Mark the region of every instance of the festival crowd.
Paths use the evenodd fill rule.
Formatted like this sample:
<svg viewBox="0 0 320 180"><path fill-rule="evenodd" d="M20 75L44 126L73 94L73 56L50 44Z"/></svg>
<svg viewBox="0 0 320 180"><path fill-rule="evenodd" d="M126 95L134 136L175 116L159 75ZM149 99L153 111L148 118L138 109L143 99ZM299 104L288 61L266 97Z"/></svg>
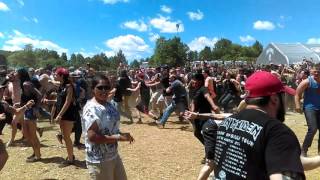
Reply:
<svg viewBox="0 0 320 180"><path fill-rule="evenodd" d="M205 151L199 161L204 164L197 179L202 180L208 179L210 173L214 172L214 179L219 180L228 179L293 179L297 180L305 179L304 171L314 169L320 166L320 136L318 140L318 155L312 157L307 153L316 133L320 128L320 65L304 60L301 64L289 65L255 65L251 64L231 65L203 63L193 65L189 67L170 67L166 65L154 68L129 69L125 64L120 63L116 72L97 72L88 64L84 67L76 68L70 67L42 68L38 69L26 68L3 72L0 87L0 135L6 125L11 126L10 140L5 143L0 140L0 171L8 158L7 150L18 141L16 137L19 132L22 138L33 150L33 154L26 158L26 162L31 163L41 161L41 148L39 139L45 131L37 126L38 119L48 119L51 124L55 123L60 126L60 132L56 134L58 142L66 146L66 160L58 166L63 168L74 164L76 158L73 153L74 148L85 149L86 163L89 173L90 179L122 180L127 178L125 169L118 151L118 143L123 141L134 142L134 137L129 133L120 131L120 119L132 123L144 123L146 118L151 118L159 128L164 128L173 111L178 116L177 120L189 122L193 128L194 135L204 147ZM300 145L294 132L284 124L286 111L293 111L304 113L308 128L302 145ZM74 141L70 138L74 131ZM81 135L84 140L81 144Z"/></svg>

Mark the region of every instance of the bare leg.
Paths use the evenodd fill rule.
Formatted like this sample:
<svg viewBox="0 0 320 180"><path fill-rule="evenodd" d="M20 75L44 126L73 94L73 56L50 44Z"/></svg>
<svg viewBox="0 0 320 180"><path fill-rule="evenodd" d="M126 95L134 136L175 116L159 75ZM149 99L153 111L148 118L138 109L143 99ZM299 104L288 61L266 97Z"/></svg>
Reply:
<svg viewBox="0 0 320 180"><path fill-rule="evenodd" d="M70 137L72 132L72 127L73 129L74 122L72 121L61 120L60 123L60 127L62 132L63 138L65 142L67 150L68 158L68 160L73 160L73 146L72 141Z"/></svg>
<svg viewBox="0 0 320 180"><path fill-rule="evenodd" d="M204 165L200 171L199 175L197 179L198 180L207 180L210 174L213 170L213 162L211 161L209 162L208 162Z"/></svg>
<svg viewBox="0 0 320 180"><path fill-rule="evenodd" d="M35 155L35 157L39 158L41 157L40 150L40 143L38 138L36 134L37 129L36 125L36 121L32 120L27 120L26 123L27 128L28 140L32 147Z"/></svg>

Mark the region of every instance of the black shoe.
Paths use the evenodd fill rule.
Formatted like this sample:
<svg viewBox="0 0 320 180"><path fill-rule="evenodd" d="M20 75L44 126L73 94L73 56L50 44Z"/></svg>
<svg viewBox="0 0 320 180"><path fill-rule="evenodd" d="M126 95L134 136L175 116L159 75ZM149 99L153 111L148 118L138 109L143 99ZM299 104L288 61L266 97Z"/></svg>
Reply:
<svg viewBox="0 0 320 180"><path fill-rule="evenodd" d="M31 156L27 157L27 160L30 159L34 158L35 156L34 152Z"/></svg>
<svg viewBox="0 0 320 180"><path fill-rule="evenodd" d="M27 158L26 161L27 163L31 163L41 161L41 157L38 158L34 156L32 158L31 156ZM29 158L29 159L28 160L28 158Z"/></svg>
<svg viewBox="0 0 320 180"><path fill-rule="evenodd" d="M73 146L78 148L79 150L84 149L85 149L85 145L81 143L75 143Z"/></svg>
<svg viewBox="0 0 320 180"><path fill-rule="evenodd" d="M67 157L66 160L61 163L58 167L61 168L68 167L66 166L74 165L75 157L73 154L73 160L69 160Z"/></svg>

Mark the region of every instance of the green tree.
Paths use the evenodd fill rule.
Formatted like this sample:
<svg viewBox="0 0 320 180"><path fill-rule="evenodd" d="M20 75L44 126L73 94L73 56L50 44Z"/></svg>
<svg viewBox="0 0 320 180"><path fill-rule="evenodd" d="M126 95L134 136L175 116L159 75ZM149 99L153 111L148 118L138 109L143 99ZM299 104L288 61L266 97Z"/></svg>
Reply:
<svg viewBox="0 0 320 180"><path fill-rule="evenodd" d="M156 41L156 46L154 51L154 55L151 57L150 64L156 66L162 65L165 64L172 66L183 66L185 63L187 59L187 53L189 49L187 45L183 43L179 37L175 37L171 39L166 40L165 38L161 37Z"/></svg>
<svg viewBox="0 0 320 180"><path fill-rule="evenodd" d="M77 60L76 56L73 52L73 54L71 54L70 61L70 63L72 66L76 64Z"/></svg>
<svg viewBox="0 0 320 180"><path fill-rule="evenodd" d="M136 60L134 60L130 63L130 67L134 69L139 68L141 63L139 61L135 59Z"/></svg>
<svg viewBox="0 0 320 180"><path fill-rule="evenodd" d="M68 61L67 55L64 51L64 53L62 53L61 58L63 60L66 62Z"/></svg>
<svg viewBox="0 0 320 180"><path fill-rule="evenodd" d="M205 47L202 51L200 51L199 55L199 59L203 61L212 60L212 53L210 47L206 46Z"/></svg>
<svg viewBox="0 0 320 180"><path fill-rule="evenodd" d="M35 56L32 51L28 51L22 50L24 51L17 51L10 55L8 58L9 65L15 67L37 67L37 63L35 57Z"/></svg>
<svg viewBox="0 0 320 180"><path fill-rule="evenodd" d="M256 42L252 45L253 53L254 51L254 56L257 57L261 54L263 50L263 45L258 41L254 41Z"/></svg>

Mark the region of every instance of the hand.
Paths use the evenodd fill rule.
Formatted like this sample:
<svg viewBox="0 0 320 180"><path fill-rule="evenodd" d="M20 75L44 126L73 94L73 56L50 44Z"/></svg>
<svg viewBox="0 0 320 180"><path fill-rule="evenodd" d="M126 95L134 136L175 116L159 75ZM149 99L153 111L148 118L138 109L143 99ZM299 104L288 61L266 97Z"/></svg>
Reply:
<svg viewBox="0 0 320 180"><path fill-rule="evenodd" d="M16 103L12 106L15 108L19 108L20 107L20 103Z"/></svg>
<svg viewBox="0 0 320 180"><path fill-rule="evenodd" d="M0 121L7 119L6 118L6 117L5 113L1 113L0 116Z"/></svg>
<svg viewBox="0 0 320 180"><path fill-rule="evenodd" d="M130 134L131 133L121 133L120 138L120 140L125 141L129 141L131 145L131 143L135 140L134 139Z"/></svg>
<svg viewBox="0 0 320 180"><path fill-rule="evenodd" d="M42 99L42 103L47 104L48 102L48 100L46 99Z"/></svg>
<svg viewBox="0 0 320 180"><path fill-rule="evenodd" d="M189 111L185 111L184 116L184 118L190 121L195 120L197 117L198 119L198 114L194 112Z"/></svg>
<svg viewBox="0 0 320 180"><path fill-rule="evenodd" d="M216 114L220 114L220 110L218 106L214 106L213 109L213 110Z"/></svg>
<svg viewBox="0 0 320 180"><path fill-rule="evenodd" d="M301 114L303 112L301 108L302 107L296 107L295 112L296 110L296 112Z"/></svg>
<svg viewBox="0 0 320 180"><path fill-rule="evenodd" d="M61 116L57 115L55 119L55 121L58 125L59 124L61 120Z"/></svg>
<svg viewBox="0 0 320 180"><path fill-rule="evenodd" d="M26 104L27 109L28 108L30 108L35 104L34 100L29 100Z"/></svg>

